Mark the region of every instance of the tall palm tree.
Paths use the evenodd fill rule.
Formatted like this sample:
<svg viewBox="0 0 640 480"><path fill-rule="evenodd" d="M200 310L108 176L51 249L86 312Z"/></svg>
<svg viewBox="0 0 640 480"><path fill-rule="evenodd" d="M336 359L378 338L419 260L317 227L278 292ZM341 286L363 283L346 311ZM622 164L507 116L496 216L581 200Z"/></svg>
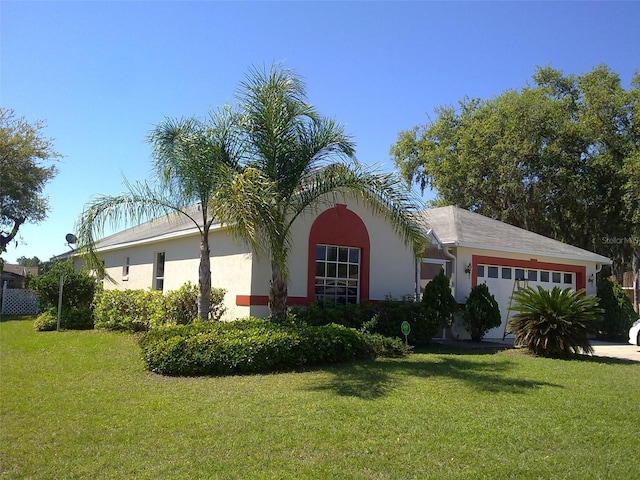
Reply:
<svg viewBox="0 0 640 480"><path fill-rule="evenodd" d="M297 218L316 209L319 203L330 198L331 193L347 193L368 205L374 212L387 218L405 241L414 245L421 245L423 235L412 214L419 204L399 178L391 174L380 174L359 164L354 157L354 144L341 125L330 119L321 116L307 101L304 82L288 69L272 66L269 71L252 68L238 91L239 108L248 149L244 164L245 170L235 178L236 183L253 187L248 198L243 198L242 189L236 185L235 196L228 193L232 189L220 190L226 201L217 202L220 218L231 220L227 226L235 235L248 241L257 253L266 254L270 260L272 273L269 294L269 306L272 317L280 319L286 315L287 303L288 255L291 249L291 228ZM265 203L262 195L255 192L257 184L262 192L269 191L270 200ZM244 218L237 218L240 210Z"/></svg>
<svg viewBox="0 0 640 480"><path fill-rule="evenodd" d="M238 166L238 161L242 154L241 136L237 132L238 122L234 113L228 107L210 113L209 119L202 121L194 118L180 119L166 119L152 130L147 139L152 146L153 158L154 184L125 182L128 191L118 196L99 196L89 204L80 217L77 227L79 242L91 268L104 273L104 268L98 258L94 240L101 235L107 222L117 229L121 223L136 225L142 221L164 215L186 217L199 229L200 237L198 316L203 319L208 318L211 284L209 231L216 218L214 214L218 188L224 184L229 184L229 179Z"/></svg>

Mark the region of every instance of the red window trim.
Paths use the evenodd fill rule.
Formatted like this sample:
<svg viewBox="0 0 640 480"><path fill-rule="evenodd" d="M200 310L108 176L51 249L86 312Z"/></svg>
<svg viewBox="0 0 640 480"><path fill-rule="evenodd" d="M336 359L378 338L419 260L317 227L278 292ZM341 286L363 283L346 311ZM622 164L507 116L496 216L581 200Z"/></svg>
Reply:
<svg viewBox="0 0 640 480"><path fill-rule="evenodd" d="M369 300L370 284L370 242L367 228L361 218L354 212L350 210L343 204L338 204L334 207L326 210L319 215L313 223L309 234L308 245L308 256L307 297L297 297L289 296L286 302L290 305L311 305L315 300L315 251L316 245L321 244L360 248L361 253L360 264L360 294L359 298L361 302ZM236 295L236 306L267 306L269 299L268 295Z"/></svg>

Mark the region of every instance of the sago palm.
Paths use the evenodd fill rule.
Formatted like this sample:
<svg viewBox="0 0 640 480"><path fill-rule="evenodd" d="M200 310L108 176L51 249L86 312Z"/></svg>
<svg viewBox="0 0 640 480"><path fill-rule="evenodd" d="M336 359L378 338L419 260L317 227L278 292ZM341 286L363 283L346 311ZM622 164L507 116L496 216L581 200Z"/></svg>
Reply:
<svg viewBox="0 0 640 480"><path fill-rule="evenodd" d="M250 186L257 184L270 193L270 199L265 203L262 195L252 189L248 198L242 198L242 188L230 189L231 195L224 193L225 201L217 203L228 211L219 213L221 218L231 220L228 224L231 231L251 244L258 253L266 253L270 261L272 273L269 292L269 306L272 317L281 318L286 314L287 298L288 255L291 249L291 227L298 217L316 209L323 200L330 200L331 193L346 193L365 203L376 213L386 217L408 243L419 244L422 238L420 230L412 215L418 203L401 181L392 174L378 174L358 163L354 157L354 144L341 125L320 115L307 101L304 83L289 70L274 66L268 71L252 69L238 92L248 154L244 165L247 169L234 180L239 184ZM242 220L233 214L242 209ZM245 179L248 174L253 180Z"/></svg>
<svg viewBox="0 0 640 480"><path fill-rule="evenodd" d="M516 291L513 295L511 310L517 313L508 321L508 332L515 334L515 345L523 345L536 355L551 357L568 357L578 353L592 354L593 350L588 339L588 334L593 332L603 312L598 306L598 297L586 296L584 289L577 291L555 287L551 290L546 290L538 285L537 289L528 288Z"/></svg>
<svg viewBox="0 0 640 480"><path fill-rule="evenodd" d="M221 185L226 184L235 171L242 153L237 132L238 122L230 109L223 109L212 113L206 122L192 118L175 120L167 119L150 132L148 140L153 148L155 183L151 185L145 182L132 184L124 180L128 191L118 196L97 196L86 208L77 223L78 238L91 268L104 272L104 268L99 260L95 242L102 234L107 221L115 228L124 225L136 225L142 221L162 216L182 216L187 218L198 228L200 235L200 246L198 316L206 320L209 310L209 293L211 289L209 230L215 220L214 210L217 191Z"/></svg>

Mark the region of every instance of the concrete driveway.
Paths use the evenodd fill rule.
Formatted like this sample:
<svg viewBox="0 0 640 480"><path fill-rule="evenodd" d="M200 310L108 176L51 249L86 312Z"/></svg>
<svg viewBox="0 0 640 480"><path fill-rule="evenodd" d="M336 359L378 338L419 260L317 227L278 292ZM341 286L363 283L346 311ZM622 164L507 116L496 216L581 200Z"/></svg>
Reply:
<svg viewBox="0 0 640 480"><path fill-rule="evenodd" d="M640 347L635 345L620 343L615 343L592 340L591 344L594 350L594 356L605 357L629 360L640 362Z"/></svg>

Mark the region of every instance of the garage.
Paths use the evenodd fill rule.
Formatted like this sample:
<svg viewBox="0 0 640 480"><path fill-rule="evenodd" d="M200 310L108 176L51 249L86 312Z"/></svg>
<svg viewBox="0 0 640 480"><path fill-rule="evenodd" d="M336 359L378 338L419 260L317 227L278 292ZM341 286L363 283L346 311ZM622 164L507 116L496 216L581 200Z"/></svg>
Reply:
<svg viewBox="0 0 640 480"><path fill-rule="evenodd" d="M501 326L490 330L485 336L489 338L503 338L505 331L506 323L509 317L509 307L512 293L521 288L531 287L535 289L539 286L548 290L555 287L576 289L576 272L569 271L558 265L555 269L519 268L506 265L494 265L481 263L476 266L476 285L484 283L495 298L499 305L503 322Z"/></svg>

